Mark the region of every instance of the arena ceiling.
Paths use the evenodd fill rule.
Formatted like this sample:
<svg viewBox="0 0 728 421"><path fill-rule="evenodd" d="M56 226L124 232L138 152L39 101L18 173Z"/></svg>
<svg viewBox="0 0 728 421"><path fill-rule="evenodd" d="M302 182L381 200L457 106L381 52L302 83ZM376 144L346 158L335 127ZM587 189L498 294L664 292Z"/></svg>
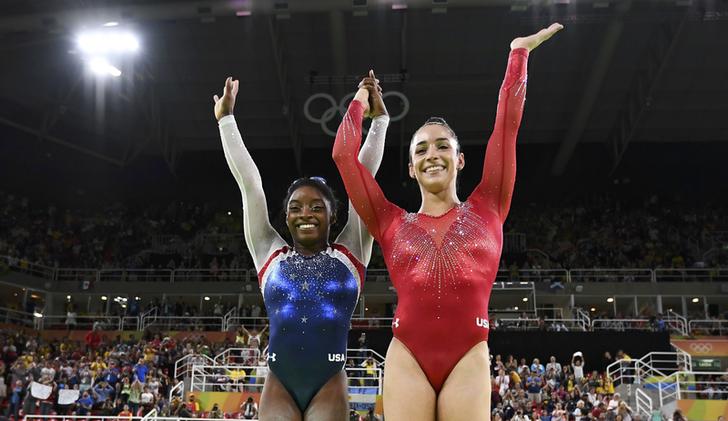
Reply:
<svg viewBox="0 0 728 421"><path fill-rule="evenodd" d="M567 27L530 57L528 98L519 143L559 145L551 163L551 174L561 174L579 143L604 143L615 166L632 142L723 142L728 140L728 1L527 0L310 0L268 1L254 0L162 1L4 0L0 5L0 125L121 166L147 154L162 154L172 169L179 154L220 150L212 109L212 95L219 92L227 75L241 80L235 115L248 144L253 149L293 148L299 167L302 149L330 147L332 137L305 116L304 105L313 93L328 93L336 102L354 90L358 78L372 67L380 77L385 91L397 91L408 98L408 114L391 125L389 143L406 145L412 133L431 114L446 117L464 144L482 143L490 132L511 38L530 33L557 20ZM112 20L141 34L142 51L122 67L123 75L115 80L99 80L86 73L74 45L75 34L82 28L97 27ZM311 103L311 116L320 117L329 105L324 98ZM392 115L400 113L404 105L396 95L386 99ZM339 117L333 116L327 127L335 131Z"/></svg>

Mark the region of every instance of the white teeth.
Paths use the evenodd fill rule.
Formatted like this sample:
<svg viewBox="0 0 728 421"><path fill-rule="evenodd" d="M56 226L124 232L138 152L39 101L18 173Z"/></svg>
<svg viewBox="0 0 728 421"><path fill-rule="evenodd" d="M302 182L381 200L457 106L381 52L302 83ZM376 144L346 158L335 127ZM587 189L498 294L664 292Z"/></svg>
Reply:
<svg viewBox="0 0 728 421"><path fill-rule="evenodd" d="M425 171L425 172L430 173L441 170L445 170L443 166L435 165L437 166L432 166L427 168Z"/></svg>
<svg viewBox="0 0 728 421"><path fill-rule="evenodd" d="M301 229L308 229L313 228L316 226L313 224L302 224L298 226Z"/></svg>

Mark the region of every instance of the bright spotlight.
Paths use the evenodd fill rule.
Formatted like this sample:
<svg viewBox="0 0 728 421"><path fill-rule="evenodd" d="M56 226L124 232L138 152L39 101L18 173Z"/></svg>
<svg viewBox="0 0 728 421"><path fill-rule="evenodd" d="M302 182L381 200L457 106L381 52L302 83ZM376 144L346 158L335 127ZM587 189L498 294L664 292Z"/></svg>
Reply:
<svg viewBox="0 0 728 421"><path fill-rule="evenodd" d="M515 310L517 311L518 309L519 311L519 307L517 306L515 306L514 309Z"/></svg>
<svg viewBox="0 0 728 421"><path fill-rule="evenodd" d="M609 297L608 299L607 297L607 301L608 303L612 303L614 300L614 298L613 297Z"/></svg>
<svg viewBox="0 0 728 421"><path fill-rule="evenodd" d="M692 298L692 302L694 303L698 303L699 302L699 298L695 297L696 298Z"/></svg>
<svg viewBox="0 0 728 421"><path fill-rule="evenodd" d="M42 313L36 312L34 312L33 315L35 318L41 318L43 317Z"/></svg>
<svg viewBox="0 0 728 421"><path fill-rule="evenodd" d="M595 307L591 307L590 310L591 312L595 312L596 310L596 308Z"/></svg>
<svg viewBox="0 0 728 421"><path fill-rule="evenodd" d="M89 61L88 65L90 70L94 73L101 76L110 75L114 77L118 77L121 75L121 71L117 68L109 63L106 59L102 58L94 58Z"/></svg>
<svg viewBox="0 0 728 421"><path fill-rule="evenodd" d="M119 25L119 22L114 21L110 21L103 24L104 27L114 27Z"/></svg>
<svg viewBox="0 0 728 421"><path fill-rule="evenodd" d="M528 302L528 297L525 297L521 300L524 302Z"/></svg>
<svg viewBox="0 0 728 421"><path fill-rule="evenodd" d="M80 51L87 55L104 54L115 53L115 54L136 52L139 48L139 39L133 34L126 31L121 31L114 29L84 32L77 36L77 45Z"/></svg>
<svg viewBox="0 0 728 421"><path fill-rule="evenodd" d="M101 300L104 301L105 301L109 298L108 297L104 295L105 296L101 296Z"/></svg>
<svg viewBox="0 0 728 421"><path fill-rule="evenodd" d="M204 299L205 301L209 301L210 299L210 297L209 296L205 296Z"/></svg>

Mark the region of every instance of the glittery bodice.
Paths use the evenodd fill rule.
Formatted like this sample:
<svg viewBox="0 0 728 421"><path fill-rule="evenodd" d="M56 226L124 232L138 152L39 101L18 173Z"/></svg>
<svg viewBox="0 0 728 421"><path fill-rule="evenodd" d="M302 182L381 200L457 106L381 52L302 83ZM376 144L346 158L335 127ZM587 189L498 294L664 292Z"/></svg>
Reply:
<svg viewBox="0 0 728 421"><path fill-rule="evenodd" d="M313 256L306 257L286 247L273 254L261 272L260 276L265 305L270 321L270 337L269 352L279 353L289 351L306 352L307 343L300 338L309 336L326 350L321 358L325 361L328 353L345 353L351 316L358 300L363 267L341 246L334 246Z"/></svg>
<svg viewBox="0 0 728 421"><path fill-rule="evenodd" d="M502 242L502 228L496 214L487 212L479 214L474 211L472 204L465 202L439 217L433 217L423 214L403 213L399 222L392 225L386 234L391 240L382 244L386 262L399 297L398 311L423 313L438 320L445 312L452 312L453 306L463 306L475 310L478 317L486 318L491 286L497 271ZM466 321L474 323L476 314L471 314Z"/></svg>
<svg viewBox="0 0 728 421"><path fill-rule="evenodd" d="M301 408L305 409L314 395L328 379L344 367L351 318L358 299L365 268L342 246L336 244L312 256L303 256L286 246L273 253L259 274L264 300L270 323L270 338L268 350L268 363L271 369L283 383Z"/></svg>

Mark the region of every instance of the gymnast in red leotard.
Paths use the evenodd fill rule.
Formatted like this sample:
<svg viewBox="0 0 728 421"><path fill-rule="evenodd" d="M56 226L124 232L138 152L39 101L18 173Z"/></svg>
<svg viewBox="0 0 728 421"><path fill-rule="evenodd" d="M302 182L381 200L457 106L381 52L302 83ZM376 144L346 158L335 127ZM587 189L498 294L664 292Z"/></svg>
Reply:
<svg viewBox="0 0 728 421"><path fill-rule="evenodd" d="M456 190L456 176L465 163L455 134L443 119L431 118L414 134L410 147L409 174L419 183L423 204L417 213L409 213L388 201L372 175L357 160L361 137L362 119L367 110L366 92L360 91L351 103L337 133L333 155L351 202L382 249L387 267L398 296L398 305L392 324L394 337L387 353L384 383L384 410L387 421L412 420L490 420L490 380L488 348L488 304L502 249L502 227L508 213L515 179L516 139L525 100L528 53L563 27L557 23L533 35L513 40L505 78L500 91L495 124L487 148L481 181L465 202L460 202ZM431 340L445 337L445 341Z"/></svg>

